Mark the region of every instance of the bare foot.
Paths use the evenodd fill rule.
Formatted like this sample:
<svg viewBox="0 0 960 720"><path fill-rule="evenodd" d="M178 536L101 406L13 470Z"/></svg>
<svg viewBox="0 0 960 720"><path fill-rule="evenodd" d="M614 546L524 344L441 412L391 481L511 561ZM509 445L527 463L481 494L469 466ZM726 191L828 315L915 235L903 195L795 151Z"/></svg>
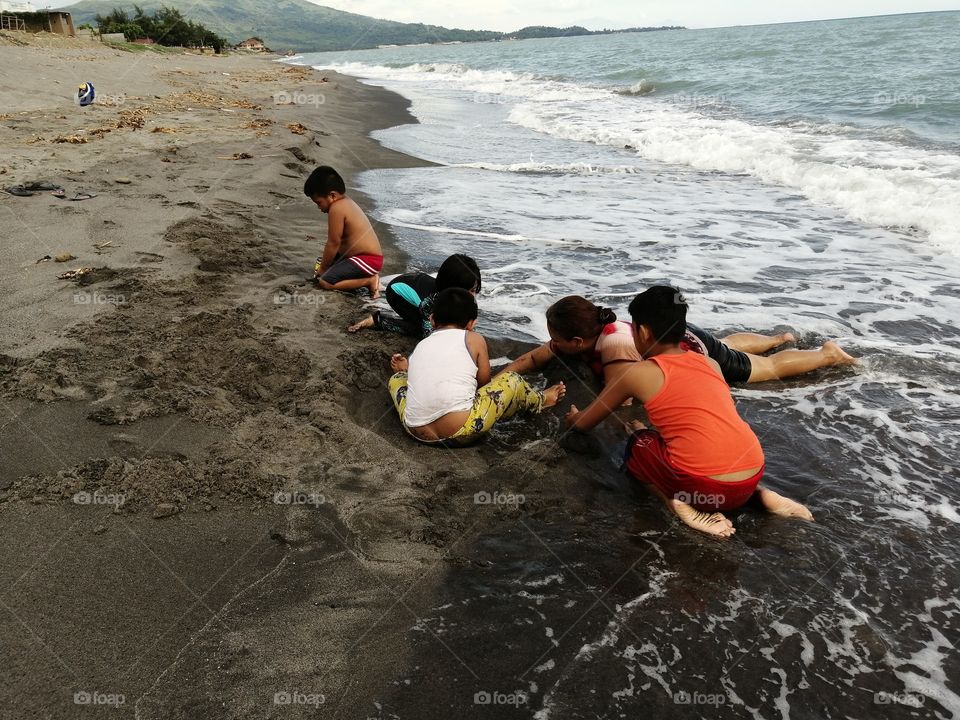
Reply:
<svg viewBox="0 0 960 720"><path fill-rule="evenodd" d="M380 276L381 275L377 274L371 277L370 283L367 285L372 299L379 299L381 290L380 283Z"/></svg>
<svg viewBox="0 0 960 720"><path fill-rule="evenodd" d="M795 341L795 337L791 332L786 332L779 335L775 336L775 338L778 342L777 346L789 343Z"/></svg>
<svg viewBox="0 0 960 720"><path fill-rule="evenodd" d="M635 432L647 429L645 423L638 419L635 419L624 423L624 427L628 435L631 435Z"/></svg>
<svg viewBox="0 0 960 720"><path fill-rule="evenodd" d="M760 500L766 510L779 516L786 517L794 517L811 521L814 519L812 514L807 507L798 502L785 497L773 491L759 487L757 491Z"/></svg>
<svg viewBox="0 0 960 720"><path fill-rule="evenodd" d="M363 329L374 327L374 317L371 315L356 323L349 326L348 325L347 332L351 333L355 333Z"/></svg>
<svg viewBox="0 0 960 720"><path fill-rule="evenodd" d="M391 369L395 372L406 372L408 369L408 360L404 355L397 353L392 356L390 363Z"/></svg>
<svg viewBox="0 0 960 720"><path fill-rule="evenodd" d="M821 349L825 356L830 359L832 365L851 365L859 363L858 359L853 357L847 353L834 341L829 341L824 343Z"/></svg>
<svg viewBox="0 0 960 720"><path fill-rule="evenodd" d="M565 394L566 390L564 382L562 382L547 388L544 392L544 397L543 408L554 407Z"/></svg>
<svg viewBox="0 0 960 720"><path fill-rule="evenodd" d="M730 537L736 532L733 523L720 512L709 513L697 510L688 504L676 499L667 499L667 507L686 525L696 530L719 537Z"/></svg>

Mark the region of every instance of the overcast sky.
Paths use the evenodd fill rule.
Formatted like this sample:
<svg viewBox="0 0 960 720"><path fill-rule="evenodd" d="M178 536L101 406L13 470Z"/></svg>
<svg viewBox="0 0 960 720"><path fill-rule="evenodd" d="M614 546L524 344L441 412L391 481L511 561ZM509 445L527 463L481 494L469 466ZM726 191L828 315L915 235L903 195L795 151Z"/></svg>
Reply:
<svg viewBox="0 0 960 720"><path fill-rule="evenodd" d="M465 0L402 0L314 0L318 4L365 15L405 22L420 22L451 27L508 31L528 25L582 25L592 29L639 26L684 25L692 28L771 23L940 10L960 10L960 0L630 0Z"/></svg>

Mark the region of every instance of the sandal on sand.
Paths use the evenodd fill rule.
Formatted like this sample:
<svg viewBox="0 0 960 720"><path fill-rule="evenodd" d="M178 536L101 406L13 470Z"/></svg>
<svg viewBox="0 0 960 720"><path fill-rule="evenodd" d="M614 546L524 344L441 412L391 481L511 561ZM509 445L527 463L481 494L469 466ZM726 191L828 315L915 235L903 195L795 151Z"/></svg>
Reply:
<svg viewBox="0 0 960 720"><path fill-rule="evenodd" d="M33 181L23 184L9 187L4 190L8 193L16 196L25 197L32 196L35 192L51 190L63 190L60 186L44 181Z"/></svg>
<svg viewBox="0 0 960 720"><path fill-rule="evenodd" d="M53 183L42 181L34 181L24 184L24 188L29 191L53 191L62 189L62 187Z"/></svg>
<svg viewBox="0 0 960 720"><path fill-rule="evenodd" d="M54 196L60 199L64 199L72 201L80 201L90 199L97 197L97 193L91 193L83 191L77 192L73 197L67 197L66 192L61 188L50 193Z"/></svg>

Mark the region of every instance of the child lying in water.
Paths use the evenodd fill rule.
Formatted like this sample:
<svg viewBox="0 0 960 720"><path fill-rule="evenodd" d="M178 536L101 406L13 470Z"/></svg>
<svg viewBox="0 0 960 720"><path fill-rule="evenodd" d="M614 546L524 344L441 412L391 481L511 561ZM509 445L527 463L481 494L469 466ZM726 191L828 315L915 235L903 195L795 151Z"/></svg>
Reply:
<svg viewBox="0 0 960 720"><path fill-rule="evenodd" d="M409 360L398 354L392 357L391 366L395 373L389 382L390 393L405 429L417 440L427 443L441 443L448 446L461 446L480 440L499 420L508 418L522 410L538 413L556 404L566 391L562 382L543 391L537 391L516 373L503 373L491 382L491 372L486 342L482 336L473 331L478 313L475 297L466 289L449 288L438 294L434 302L432 316L433 332L418 344Z"/></svg>
<svg viewBox="0 0 960 720"><path fill-rule="evenodd" d="M677 517L691 528L726 538L735 532L733 525L720 511L737 509L755 494L766 509L773 513L813 520L808 508L758 485L764 470L764 454L755 433L739 416L718 364L706 356L680 348L686 332L686 304L678 290L668 286L656 286L635 297L630 306L635 346L643 360L627 366L582 413L574 405L566 417L568 425L579 431L589 431L632 396L642 402L656 431L643 428L638 422L627 448L626 467L629 475L650 488Z"/></svg>

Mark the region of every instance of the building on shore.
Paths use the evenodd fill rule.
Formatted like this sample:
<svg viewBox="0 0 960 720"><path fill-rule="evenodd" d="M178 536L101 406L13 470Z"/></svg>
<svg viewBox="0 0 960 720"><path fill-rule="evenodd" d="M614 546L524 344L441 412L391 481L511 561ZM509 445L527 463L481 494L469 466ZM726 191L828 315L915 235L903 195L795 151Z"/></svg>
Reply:
<svg viewBox="0 0 960 720"><path fill-rule="evenodd" d="M236 47L240 49L250 50L258 52L265 52L267 49L262 39L255 37L251 37L237 44Z"/></svg>
<svg viewBox="0 0 960 720"><path fill-rule="evenodd" d="M76 33L70 12L59 10L35 10L32 3L17 3L0 0L0 28L34 33L41 32L49 32L75 38Z"/></svg>

